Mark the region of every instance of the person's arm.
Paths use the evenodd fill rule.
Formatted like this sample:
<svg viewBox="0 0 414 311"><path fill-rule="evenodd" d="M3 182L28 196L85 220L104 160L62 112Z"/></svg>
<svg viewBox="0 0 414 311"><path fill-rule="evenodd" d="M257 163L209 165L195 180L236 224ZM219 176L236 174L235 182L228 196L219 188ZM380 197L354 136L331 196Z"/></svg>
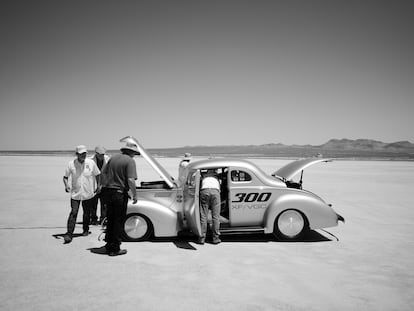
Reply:
<svg viewBox="0 0 414 311"><path fill-rule="evenodd" d="M102 188L101 179L101 174L98 175L94 177L96 177L97 186L96 193L100 193Z"/></svg>
<svg viewBox="0 0 414 311"><path fill-rule="evenodd" d="M100 193L101 189L101 172L95 162L93 161L94 166L93 171L93 173L96 179L97 189L96 187L95 193Z"/></svg>
<svg viewBox="0 0 414 311"><path fill-rule="evenodd" d="M70 188L68 181L68 177L64 176L63 179L63 181L65 186L65 190L68 194L69 193L71 189Z"/></svg>
<svg viewBox="0 0 414 311"><path fill-rule="evenodd" d="M136 189L135 178L128 178L128 182L129 188L132 194L133 204L136 204L137 202L137 193Z"/></svg>
<svg viewBox="0 0 414 311"><path fill-rule="evenodd" d="M130 160L127 169L127 180L129 188L130 192L131 191L133 202L133 204L136 204L138 199L137 198L136 184L135 181L137 178L136 166L135 162L131 157L131 162Z"/></svg>
<svg viewBox="0 0 414 311"><path fill-rule="evenodd" d="M72 162L69 162L69 163L65 171L63 178L63 182L65 186L65 190L68 194L71 190L68 180L69 176L71 176L71 166Z"/></svg>

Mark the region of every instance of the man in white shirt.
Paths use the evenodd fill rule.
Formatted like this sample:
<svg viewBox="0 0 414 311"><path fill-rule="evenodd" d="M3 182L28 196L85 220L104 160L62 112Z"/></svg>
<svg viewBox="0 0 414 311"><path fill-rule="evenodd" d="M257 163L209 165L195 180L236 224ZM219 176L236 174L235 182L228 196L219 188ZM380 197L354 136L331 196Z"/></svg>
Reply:
<svg viewBox="0 0 414 311"><path fill-rule="evenodd" d="M216 173L214 169L209 169L204 175L201 183L200 198L200 218L202 235L197 242L204 245L206 236L207 228L207 218L209 207L212 211L212 229L213 239L212 243L217 244L221 243L220 237L220 223L219 219L220 215L220 208L221 204L220 199L220 183L217 177Z"/></svg>
<svg viewBox="0 0 414 311"><path fill-rule="evenodd" d="M80 204L82 201L83 213L83 236L87 236L89 232L90 211L92 207L95 194L95 192L99 191L100 185L98 175L100 175L100 171L94 161L86 157L87 153L87 148L83 145L76 146L76 158L68 163L63 179L66 192L71 193L71 211L68 218L67 225L67 232L64 237L65 243L69 243L72 241L74 229L76 224L76 220ZM69 178L71 178L71 187L69 184Z"/></svg>

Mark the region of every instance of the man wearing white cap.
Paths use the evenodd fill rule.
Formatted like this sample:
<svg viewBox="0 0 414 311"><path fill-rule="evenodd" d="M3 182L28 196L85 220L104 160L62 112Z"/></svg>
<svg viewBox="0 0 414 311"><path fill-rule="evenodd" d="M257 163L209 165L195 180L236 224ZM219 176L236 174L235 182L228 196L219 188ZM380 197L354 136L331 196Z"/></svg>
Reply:
<svg viewBox="0 0 414 311"><path fill-rule="evenodd" d="M83 213L83 236L87 236L89 233L89 229L90 211L93 203L93 199L99 183L98 175L100 175L100 171L96 165L95 162L90 159L86 158L87 150L83 144L76 147L76 154L77 158L69 162L64 175L63 180L66 192L71 193L71 211L68 218L67 225L67 232L64 237L65 243L69 243L72 241L74 229L76 224L76 220L80 204L82 201ZM69 184L69 178L71 178L71 187Z"/></svg>
<svg viewBox="0 0 414 311"><path fill-rule="evenodd" d="M184 157L179 164L179 175L178 179L181 186L185 181L186 174L187 168L188 165L191 160L191 155L190 153L186 153L185 152Z"/></svg>
<svg viewBox="0 0 414 311"><path fill-rule="evenodd" d="M97 209L98 201L100 201L100 216L99 223L103 223L102 222L106 217L106 206L102 200L100 192L98 191L95 196L94 199L92 207L91 212L90 224L94 225L98 225ZM105 148L101 146L97 146L95 149L95 154L91 158L95 163L100 171L102 172L103 167L106 165L110 158L106 153L106 149Z"/></svg>

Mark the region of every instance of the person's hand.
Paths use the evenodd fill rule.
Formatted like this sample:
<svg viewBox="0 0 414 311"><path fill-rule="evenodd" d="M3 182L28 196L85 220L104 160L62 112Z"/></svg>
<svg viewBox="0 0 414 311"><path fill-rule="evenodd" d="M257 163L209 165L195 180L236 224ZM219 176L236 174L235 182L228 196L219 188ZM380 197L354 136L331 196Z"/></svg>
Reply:
<svg viewBox="0 0 414 311"><path fill-rule="evenodd" d="M103 186L98 186L95 192L97 194L101 193L102 187Z"/></svg>
<svg viewBox="0 0 414 311"><path fill-rule="evenodd" d="M138 199L135 197L134 199L133 197L132 204L137 204Z"/></svg>
<svg viewBox="0 0 414 311"><path fill-rule="evenodd" d="M71 189L69 188L71 187L67 186L65 188L65 192L69 193Z"/></svg>

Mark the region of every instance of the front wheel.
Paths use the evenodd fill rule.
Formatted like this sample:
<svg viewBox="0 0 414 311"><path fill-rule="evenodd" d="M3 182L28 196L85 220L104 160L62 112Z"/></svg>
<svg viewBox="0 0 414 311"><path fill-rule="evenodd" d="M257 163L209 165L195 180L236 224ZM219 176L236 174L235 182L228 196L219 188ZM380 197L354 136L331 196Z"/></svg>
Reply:
<svg viewBox="0 0 414 311"><path fill-rule="evenodd" d="M290 209L284 211L279 215L275 221L274 228L274 235L278 238L289 240L297 239L301 236L307 231L308 227L308 223L306 217L300 212L296 210Z"/></svg>
<svg viewBox="0 0 414 311"><path fill-rule="evenodd" d="M131 241L143 241L149 239L152 234L152 224L150 220L145 216L141 214L135 213L127 215L124 223L123 230L124 236L126 240Z"/></svg>

